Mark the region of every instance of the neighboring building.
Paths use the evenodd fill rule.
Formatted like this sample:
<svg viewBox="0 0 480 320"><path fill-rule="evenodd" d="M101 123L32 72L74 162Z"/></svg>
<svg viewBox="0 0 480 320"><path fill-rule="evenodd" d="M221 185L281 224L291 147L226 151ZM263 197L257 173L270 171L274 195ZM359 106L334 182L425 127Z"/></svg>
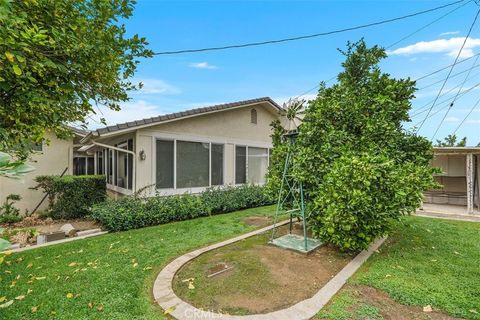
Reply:
<svg viewBox="0 0 480 320"><path fill-rule="evenodd" d="M91 132L81 140L83 146L74 151L74 174L93 173L106 175L108 189L115 195L128 195L142 189L148 194L178 194L188 192L195 193L200 192L211 186L236 185L247 183L262 184L265 180L272 145L270 124L279 117L280 106L269 98L261 98L195 109L110 126Z"/></svg>
<svg viewBox="0 0 480 320"><path fill-rule="evenodd" d="M72 164L74 145L79 140L88 133L80 130L73 129L75 136L67 140L59 139L53 134L47 132L46 138L50 140L49 144L44 143L40 145L36 146L35 150L29 162L35 169L20 179L0 178L0 202L3 203L9 194L19 194L23 199L14 205L23 213L27 210L30 212L38 205L44 196L44 193L40 190L33 190L29 188L36 186L35 177L41 175L60 175L65 172L65 174L72 174ZM48 204L45 200L39 208L39 210L45 209Z"/></svg>
<svg viewBox="0 0 480 320"><path fill-rule="evenodd" d="M436 176L436 180L444 186L439 190L433 190L426 193L424 203L457 205L466 207L466 212L473 213L477 207L480 211L480 147L435 147L434 154L433 166L441 169L442 173Z"/></svg>

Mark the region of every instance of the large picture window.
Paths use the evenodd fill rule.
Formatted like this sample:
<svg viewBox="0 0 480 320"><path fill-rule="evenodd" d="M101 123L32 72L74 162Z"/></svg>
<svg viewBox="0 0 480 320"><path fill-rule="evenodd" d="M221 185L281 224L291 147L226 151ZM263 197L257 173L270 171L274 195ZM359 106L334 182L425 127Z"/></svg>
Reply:
<svg viewBox="0 0 480 320"><path fill-rule="evenodd" d="M199 142L179 140L156 140L156 184L158 189L180 189L206 187L223 184L224 166L224 146L221 144L214 144L207 142Z"/></svg>
<svg viewBox="0 0 480 320"><path fill-rule="evenodd" d="M265 183L269 162L269 148L264 148L241 146L236 146L235 151L235 184L242 184L246 183L257 184L263 184Z"/></svg>

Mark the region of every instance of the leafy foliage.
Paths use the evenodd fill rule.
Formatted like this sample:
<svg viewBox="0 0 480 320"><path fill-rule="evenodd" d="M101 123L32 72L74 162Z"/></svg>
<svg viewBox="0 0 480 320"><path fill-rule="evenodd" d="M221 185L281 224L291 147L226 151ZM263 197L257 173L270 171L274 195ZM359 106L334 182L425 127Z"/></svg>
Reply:
<svg viewBox="0 0 480 320"><path fill-rule="evenodd" d="M437 139L436 142L435 146L440 147L465 147L467 142L467 138L465 137L463 138L459 141L457 141L457 136L454 134L450 134L446 136L443 141Z"/></svg>
<svg viewBox="0 0 480 320"><path fill-rule="evenodd" d="M23 158L30 152L33 144L42 142L47 128L61 138L70 135L70 129L64 125L73 122L84 122L88 114L95 113L94 104L118 110L120 101L128 100L127 92L137 87L128 80L134 73L141 57L150 57L153 53L146 48L147 41L137 35L127 36L125 27L120 21L132 16L134 1L129 0L95 1L72 0L54 1L42 1L27 0L15 1L5 0L0 2L0 149Z"/></svg>
<svg viewBox="0 0 480 320"><path fill-rule="evenodd" d="M356 43L349 43L346 51L340 51L345 55L344 70L338 76L338 83L328 88L322 83L317 98L309 103L297 142L293 165L293 175L304 183L308 205L310 227L316 236L345 250L364 250L375 238L387 234L391 220L412 212L421 204L422 192L435 186L433 175L434 169L429 166L433 155L431 145L426 139L404 131L401 123L409 119L410 99L414 98L415 82L408 79L395 79L381 72L378 64L386 55L384 49L375 46L369 49L363 40ZM279 157L273 156L274 163L269 184L274 184L278 179ZM272 154L281 154L284 148L277 152L278 142Z"/></svg>
<svg viewBox="0 0 480 320"><path fill-rule="evenodd" d="M6 197L4 202L0 207L0 223L12 223L17 222L21 220L20 214L20 210L14 206L14 203L21 200L21 196L16 194L11 194Z"/></svg>
<svg viewBox="0 0 480 320"><path fill-rule="evenodd" d="M85 175L83 176L39 176L34 179L39 184L33 189L42 189L47 194L49 201L49 214L52 218L59 219L67 219L80 218L89 214L91 207L95 204L102 202L106 199L106 184L105 177L100 175Z"/></svg>
<svg viewBox="0 0 480 320"><path fill-rule="evenodd" d="M130 197L131 196L123 197L117 200L110 199L93 207L91 216L109 230L114 231L119 231L145 227L176 221L186 220L213 214L225 213L237 210L266 205L272 203L271 199L265 194L263 187L251 185L245 185L240 187L214 188L209 189L199 195L188 194L168 196L160 196L148 198Z"/></svg>
<svg viewBox="0 0 480 320"><path fill-rule="evenodd" d="M22 161L13 161L9 155L5 153L0 151L0 177L4 177L15 178L19 179L20 178L29 172L33 171L34 169L33 167L27 164Z"/></svg>

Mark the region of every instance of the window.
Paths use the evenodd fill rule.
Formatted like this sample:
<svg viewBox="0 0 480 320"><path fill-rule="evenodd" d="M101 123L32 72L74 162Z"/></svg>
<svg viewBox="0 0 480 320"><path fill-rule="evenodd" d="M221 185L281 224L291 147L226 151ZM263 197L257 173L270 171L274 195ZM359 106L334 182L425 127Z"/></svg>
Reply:
<svg viewBox="0 0 480 320"><path fill-rule="evenodd" d="M102 151L97 151L96 153L97 161L96 174L101 175L105 174L104 173L104 160L103 156L104 152Z"/></svg>
<svg viewBox="0 0 480 320"><path fill-rule="evenodd" d="M92 156L81 156L77 157L73 157L73 175L89 175L94 174L95 170L94 169L94 157Z"/></svg>
<svg viewBox="0 0 480 320"><path fill-rule="evenodd" d="M250 114L251 112L251 123L253 124L257 124L257 113L256 109L251 109Z"/></svg>
<svg viewBox="0 0 480 320"><path fill-rule="evenodd" d="M176 169L176 184L177 188L205 187L209 185L209 144L197 142L177 141L177 155L176 160L177 164Z"/></svg>
<svg viewBox="0 0 480 320"><path fill-rule="evenodd" d="M221 144L214 144L206 142L199 142L176 140L156 140L156 184L158 189L176 189L206 187L219 185L223 185L224 179L224 146Z"/></svg>
<svg viewBox="0 0 480 320"><path fill-rule="evenodd" d="M223 161L224 146L220 144L212 144L211 147L211 185L214 186L223 185Z"/></svg>
<svg viewBox="0 0 480 320"><path fill-rule="evenodd" d="M257 184L261 184L265 183L265 178L267 173L268 163L268 149L262 148L248 147L248 180L247 178L248 183Z"/></svg>
<svg viewBox="0 0 480 320"><path fill-rule="evenodd" d="M156 140L156 184L157 188L174 188L174 141Z"/></svg>
<svg viewBox="0 0 480 320"><path fill-rule="evenodd" d="M246 164L247 166L246 157L246 147L242 146L236 146L235 151L235 183L237 184L241 184L246 183Z"/></svg>
<svg viewBox="0 0 480 320"><path fill-rule="evenodd" d="M269 149L267 148L248 147L242 146L236 146L235 151L235 183L238 184L248 183L257 184L264 184L269 164Z"/></svg>

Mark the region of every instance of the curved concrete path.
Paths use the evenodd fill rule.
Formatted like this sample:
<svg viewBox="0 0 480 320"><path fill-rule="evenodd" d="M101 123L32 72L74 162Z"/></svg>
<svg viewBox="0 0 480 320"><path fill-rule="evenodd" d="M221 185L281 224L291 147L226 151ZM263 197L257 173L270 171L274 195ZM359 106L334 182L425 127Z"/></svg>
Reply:
<svg viewBox="0 0 480 320"><path fill-rule="evenodd" d="M326 304L345 283L348 278L355 273L358 269L383 242L386 239L380 239L373 243L368 250L361 252L350 262L334 277L311 298L301 301L291 307L265 314L260 314L241 316L236 316L205 311L199 309L180 299L174 292L172 286L173 279L177 271L186 263L204 253L229 244L236 242L272 229L273 225L267 227L212 245L202 248L186 254L174 260L165 267L158 275L155 281L153 289L154 300L165 310L168 310L169 314L177 319L214 319L237 320L263 320L310 319ZM277 226L287 224L288 220L277 224Z"/></svg>

